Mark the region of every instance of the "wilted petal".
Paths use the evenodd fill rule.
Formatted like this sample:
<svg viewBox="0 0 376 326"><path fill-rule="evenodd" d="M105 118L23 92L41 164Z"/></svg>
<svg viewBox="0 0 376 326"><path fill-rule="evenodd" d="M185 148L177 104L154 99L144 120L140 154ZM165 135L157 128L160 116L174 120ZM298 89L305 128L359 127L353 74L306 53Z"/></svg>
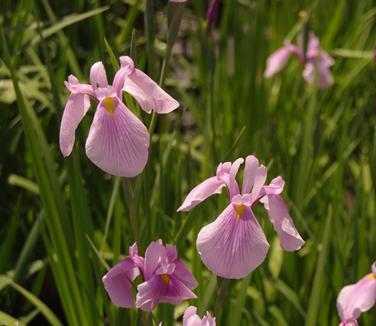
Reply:
<svg viewBox="0 0 376 326"><path fill-rule="evenodd" d="M361 313L369 310L375 305L376 301L376 278L375 274L371 273L364 277L356 283L352 285L345 286L340 292L337 299L337 308L342 321L350 320L359 318Z"/></svg>
<svg viewBox="0 0 376 326"><path fill-rule="evenodd" d="M261 228L250 209L245 207L244 214L239 218L231 203L220 215L215 221L201 229L198 235L197 242L197 248L202 260L207 267L217 275L225 278L236 279L243 278L261 264L264 260L269 249L269 245Z"/></svg>
<svg viewBox="0 0 376 326"><path fill-rule="evenodd" d="M116 265L109 271L106 273L102 279L105 288L112 302L116 306L121 307L130 308L134 307L134 304L132 294L132 286L131 282L139 275L139 272L130 258L127 258L122 261Z"/></svg>
<svg viewBox="0 0 376 326"><path fill-rule="evenodd" d="M161 262L164 262L166 258L166 249L163 245L162 241L159 238L159 240L151 242L147 248L145 253L144 268L144 272L145 280L147 280L151 278L153 274L156 270Z"/></svg>
<svg viewBox="0 0 376 326"><path fill-rule="evenodd" d="M86 151L87 155L91 161L103 170L113 175L125 177L133 177L141 173L145 166L148 158L149 135L147 129L137 117L130 111L126 107L118 98L114 98L114 107L113 112L109 112L105 107L103 100L99 105L89 132L86 144Z"/></svg>
<svg viewBox="0 0 376 326"><path fill-rule="evenodd" d="M259 165L259 161L258 160L255 156L251 155L250 155L246 157L244 171L242 189L242 194L244 194L249 193L251 189L253 186L257 169Z"/></svg>
<svg viewBox="0 0 376 326"><path fill-rule="evenodd" d="M296 229L290 216L286 205L283 200L281 196L277 195L270 195L265 197L261 200L265 205L265 207L268 211L269 218L272 223L275 230L279 236L281 248L287 251L294 251L300 249L305 242L304 241Z"/></svg>
<svg viewBox="0 0 376 326"><path fill-rule="evenodd" d="M179 207L177 211L188 211L212 195L216 194L221 193L223 187L226 185L224 181L219 179L216 175L207 179L192 189L185 199L181 206Z"/></svg>
<svg viewBox="0 0 376 326"><path fill-rule="evenodd" d="M60 135L59 139L60 145L60 149L64 157L71 155L75 140L75 131L79 124L82 119L85 115L90 106L90 102L88 96L80 93L76 93L70 95L66 104L63 115L60 128Z"/></svg>
<svg viewBox="0 0 376 326"><path fill-rule="evenodd" d="M136 299L136 307L141 309L145 311L152 311L157 304L162 303L178 304L185 300L196 298L196 296L187 286L172 275L167 275L167 280L161 278L166 275L155 275L149 280L137 286L138 291Z"/></svg>
<svg viewBox="0 0 376 326"><path fill-rule="evenodd" d="M150 113L154 110L156 112L161 114L170 112L174 110L179 107L179 103L167 93L156 83L148 76L139 69L134 69L134 71L125 78L123 90L131 94L137 101L145 112Z"/></svg>
<svg viewBox="0 0 376 326"><path fill-rule="evenodd" d="M99 61L93 64L90 71L90 82L94 89L100 87L107 87L108 83L105 69L103 63Z"/></svg>

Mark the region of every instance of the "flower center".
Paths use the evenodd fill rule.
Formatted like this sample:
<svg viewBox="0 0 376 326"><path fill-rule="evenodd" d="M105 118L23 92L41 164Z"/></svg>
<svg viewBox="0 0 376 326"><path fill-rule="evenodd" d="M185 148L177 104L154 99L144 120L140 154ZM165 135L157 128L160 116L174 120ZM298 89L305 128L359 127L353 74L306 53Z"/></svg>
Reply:
<svg viewBox="0 0 376 326"><path fill-rule="evenodd" d="M161 274L160 277L162 279L163 283L167 285L169 284L171 279L170 275L166 274Z"/></svg>
<svg viewBox="0 0 376 326"><path fill-rule="evenodd" d="M370 281L371 280L376 279L375 275L374 274L370 274L367 278L366 280Z"/></svg>
<svg viewBox="0 0 376 326"><path fill-rule="evenodd" d="M103 103L105 108L108 112L113 113L115 109L115 102L114 98L110 97L108 97L103 99Z"/></svg>
<svg viewBox="0 0 376 326"><path fill-rule="evenodd" d="M234 205L234 208L237 214L237 217L240 218L243 214L246 207L247 206L240 204L236 204L238 205Z"/></svg>

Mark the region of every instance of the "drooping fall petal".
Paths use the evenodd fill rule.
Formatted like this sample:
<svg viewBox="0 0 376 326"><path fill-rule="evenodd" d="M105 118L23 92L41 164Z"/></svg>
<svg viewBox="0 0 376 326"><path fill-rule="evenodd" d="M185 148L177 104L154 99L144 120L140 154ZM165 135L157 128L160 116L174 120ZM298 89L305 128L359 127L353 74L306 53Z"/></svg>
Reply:
<svg viewBox="0 0 376 326"><path fill-rule="evenodd" d="M355 319L358 319L362 312L366 312L374 306L376 302L376 276L374 273L370 273L354 284L346 286L341 290L337 298L337 308L342 322L351 321Z"/></svg>
<svg viewBox="0 0 376 326"><path fill-rule="evenodd" d="M220 179L216 176L214 176L207 179L201 183L191 190L180 207L179 206L178 211L188 211L212 195L216 194L221 193L223 187L226 185L224 181Z"/></svg>
<svg viewBox="0 0 376 326"><path fill-rule="evenodd" d="M294 251L300 249L303 245L305 243L296 229L290 216L287 207L285 203L280 195L270 195L264 197L261 201L263 202L266 209L267 209L270 220L272 223L275 230L278 234L280 240L280 244L282 249L288 251Z"/></svg>
<svg viewBox="0 0 376 326"><path fill-rule="evenodd" d="M106 273L102 279L105 288L111 300L114 305L119 307L130 308L134 307L134 304L132 294L132 286L131 282L139 275L138 269L130 258L126 258L113 267L110 271Z"/></svg>
<svg viewBox="0 0 376 326"><path fill-rule="evenodd" d="M130 111L126 107L118 98L107 98L100 102L93 120L86 143L86 151L87 155L91 161L103 170L111 174L124 177L133 177L141 173L145 166L148 158L149 137L148 130L138 118Z"/></svg>
<svg viewBox="0 0 376 326"><path fill-rule="evenodd" d="M270 78L271 77L282 70L286 65L291 55L291 54L295 54L300 55L300 50L295 46L289 43L285 43L285 46L276 50L275 52L271 54L267 60L266 65L266 69L264 73L264 77L266 78Z"/></svg>
<svg viewBox="0 0 376 326"><path fill-rule="evenodd" d="M263 262L269 249L269 245L261 228L250 209L246 208L240 217L231 203L218 217L215 221L201 229L197 238L197 248L203 262L212 272L221 277L232 279L238 279L246 276Z"/></svg>
<svg viewBox="0 0 376 326"><path fill-rule="evenodd" d="M180 104L166 92L155 82L148 76L145 73L138 69L134 69L125 79L123 90L127 92L133 96L137 101L145 112L150 113L154 110L156 113L163 114L168 113L178 108Z"/></svg>
<svg viewBox="0 0 376 326"><path fill-rule="evenodd" d="M138 285L137 289L138 291L136 299L136 307L141 309L145 311L152 311L158 303L163 303L178 304L185 300L196 298L196 295L182 282L172 275L165 274L161 275L155 274L152 278L142 284Z"/></svg>
<svg viewBox="0 0 376 326"><path fill-rule="evenodd" d="M60 145L60 149L64 157L71 155L75 140L75 131L82 119L85 115L90 106L90 102L88 96L83 94L75 93L70 95L66 104L63 115L60 128L60 135L59 139Z"/></svg>

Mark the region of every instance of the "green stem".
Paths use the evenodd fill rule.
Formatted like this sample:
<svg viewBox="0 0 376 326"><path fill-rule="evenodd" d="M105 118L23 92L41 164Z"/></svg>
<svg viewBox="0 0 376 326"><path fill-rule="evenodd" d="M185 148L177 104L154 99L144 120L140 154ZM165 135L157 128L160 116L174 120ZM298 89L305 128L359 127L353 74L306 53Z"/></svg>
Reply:
<svg viewBox="0 0 376 326"><path fill-rule="evenodd" d="M139 230L137 219L137 208L135 194L133 186L131 183L131 179L125 178L123 178L123 183L125 194L127 204L128 203L130 222L134 238L137 243L140 239Z"/></svg>
<svg viewBox="0 0 376 326"><path fill-rule="evenodd" d="M217 321L220 323L224 305L227 295L229 291L230 285L230 281L231 280L218 277L217 276L218 281L220 284L218 289L217 294L214 311L214 316L216 316Z"/></svg>

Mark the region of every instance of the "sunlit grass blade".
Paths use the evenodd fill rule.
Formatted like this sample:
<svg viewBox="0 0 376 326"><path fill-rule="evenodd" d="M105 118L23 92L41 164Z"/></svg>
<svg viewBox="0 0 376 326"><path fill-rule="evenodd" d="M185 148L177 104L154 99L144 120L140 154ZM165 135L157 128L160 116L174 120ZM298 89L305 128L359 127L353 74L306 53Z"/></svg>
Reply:
<svg viewBox="0 0 376 326"><path fill-rule="evenodd" d="M56 326L60 326L64 325L61 322L46 304L45 304L31 293L24 288L19 285L11 280L9 280L9 285L11 286L21 294L40 311L49 322L51 325Z"/></svg>

